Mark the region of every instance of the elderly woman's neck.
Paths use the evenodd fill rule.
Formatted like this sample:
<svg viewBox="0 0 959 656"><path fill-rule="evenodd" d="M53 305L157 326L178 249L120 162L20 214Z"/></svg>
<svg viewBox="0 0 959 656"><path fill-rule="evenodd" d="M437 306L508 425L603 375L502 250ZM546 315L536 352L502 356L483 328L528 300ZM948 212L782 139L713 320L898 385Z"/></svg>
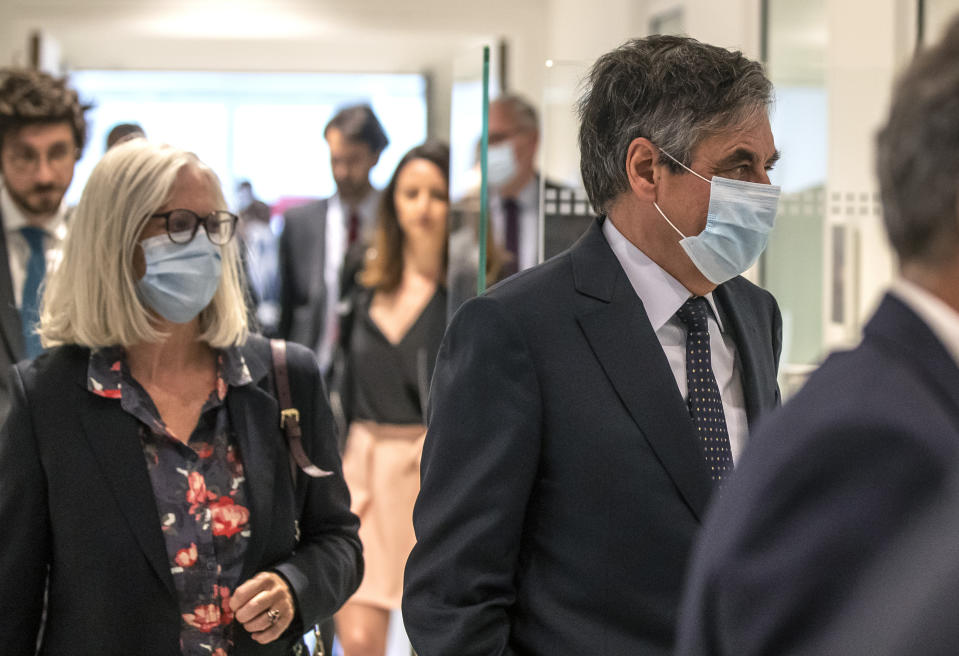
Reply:
<svg viewBox="0 0 959 656"><path fill-rule="evenodd" d="M198 339L198 329L195 321L185 324L169 324L162 329L168 336L164 341L153 343L140 343L126 347L128 365L132 376L140 382L158 381L172 377L174 378L199 371L211 371L215 366L215 355L213 349L206 343Z"/></svg>

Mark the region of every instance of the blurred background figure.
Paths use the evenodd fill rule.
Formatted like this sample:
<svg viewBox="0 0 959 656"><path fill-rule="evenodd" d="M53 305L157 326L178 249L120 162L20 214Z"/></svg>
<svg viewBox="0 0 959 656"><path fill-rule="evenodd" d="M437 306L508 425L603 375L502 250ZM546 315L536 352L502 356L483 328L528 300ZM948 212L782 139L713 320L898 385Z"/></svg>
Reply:
<svg viewBox="0 0 959 656"><path fill-rule="evenodd" d="M270 207L254 195L251 181L243 180L237 186L236 195L239 220L239 229L241 241L244 247L244 263L248 278L248 283L254 297L252 301L255 315L261 333L265 335L275 335L279 321L280 286L278 271L278 239L272 230Z"/></svg>
<svg viewBox="0 0 959 656"><path fill-rule="evenodd" d="M339 385L348 427L343 470L353 496L353 509L360 517L366 572L360 588L336 616L337 632L346 656L381 656L385 653L390 611L400 608L404 566L414 542L412 511L419 488L419 465L425 428L425 411L433 366L446 324L446 292L443 285L447 263L448 178L449 148L435 140L413 149L402 158L382 197L372 247L352 297L352 308L343 323L340 346L346 373Z"/></svg>
<svg viewBox="0 0 959 656"><path fill-rule="evenodd" d="M327 124L324 134L330 150L331 166L337 190L333 196L288 211L284 217L284 227L280 242L281 309L278 333L284 338L307 346L316 352L323 372L329 368L337 335L339 300L347 296L355 283L355 275L360 268L375 218L379 195L370 182L370 173L389 141L378 119L368 105L357 105L342 109Z"/></svg>
<svg viewBox="0 0 959 656"><path fill-rule="evenodd" d="M136 123L119 123L110 129L106 139L105 151L117 144L132 138L145 138L146 134L142 127Z"/></svg>
<svg viewBox="0 0 959 656"><path fill-rule="evenodd" d="M288 655L304 630L334 613L357 586L362 574L361 548L340 465L329 407L312 352L292 344L288 350L286 370L294 406L301 410L304 456L296 460L311 476L290 467L294 446L281 433L269 342L249 334L235 234L237 217L227 210L217 176L191 153L137 139L112 148L95 167L82 195L60 267L52 275L44 293L40 332L49 352L14 369L13 405L0 434L0 525L0 576L13 591L0 600L0 643L5 653L34 653L45 595L50 600L40 653ZM310 458L325 474L307 467Z"/></svg>
<svg viewBox="0 0 959 656"><path fill-rule="evenodd" d="M56 266L61 256L61 246L68 226L68 208L63 198L73 178L74 166L86 143L86 113L90 106L81 103L76 92L63 80L38 71L0 68L0 226L0 358L0 421L5 415L11 401L6 372L10 365L24 358L33 358L43 350L35 329L38 316L39 292L47 271Z"/></svg>

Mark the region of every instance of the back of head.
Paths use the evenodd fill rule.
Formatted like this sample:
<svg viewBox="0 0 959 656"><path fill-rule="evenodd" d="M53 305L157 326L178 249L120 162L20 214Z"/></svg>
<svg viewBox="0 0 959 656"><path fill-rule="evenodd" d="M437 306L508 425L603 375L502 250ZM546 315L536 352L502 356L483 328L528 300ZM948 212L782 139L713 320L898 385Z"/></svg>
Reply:
<svg viewBox="0 0 959 656"><path fill-rule="evenodd" d="M0 150L3 146L3 140L10 132L29 125L46 124L65 122L70 125L78 151L82 152L86 142L87 126L84 113L91 107L80 102L76 91L68 87L66 78L56 78L44 72L29 69L5 68L0 70Z"/></svg>
<svg viewBox="0 0 959 656"><path fill-rule="evenodd" d="M48 279L42 302L40 332L45 346L72 343L95 347L157 341L162 338L136 290L137 279L133 264L142 231L149 218L167 202L181 168L195 166L209 182L216 206L227 207L217 176L193 154L168 145L157 145L142 139L134 139L120 144L109 150L92 171L72 219L61 264ZM245 306L234 240L222 248L222 278L214 299L199 316L202 338L214 346L224 346L241 340L246 334Z"/></svg>
<svg viewBox="0 0 959 656"><path fill-rule="evenodd" d="M136 123L121 123L114 126L107 135L106 142L106 149L109 149L121 142L130 139L140 137L145 137L145 133L142 127Z"/></svg>
<svg viewBox="0 0 959 656"><path fill-rule="evenodd" d="M757 112L766 112L772 100L772 86L759 63L748 59L739 52L705 44L687 37L655 35L646 38L631 40L599 58L591 69L578 105L581 124L579 138L582 177L592 205L604 214L613 200L629 188L625 165L629 143L643 136L688 165L694 150L704 139L742 122ZM667 164L677 172L681 167L669 160Z"/></svg>
<svg viewBox="0 0 959 656"><path fill-rule="evenodd" d="M895 87L888 121L878 135L878 174L883 201L884 222L892 245L902 263L917 263L934 266L959 254L959 19L955 19L939 44L918 55L900 78Z"/></svg>
<svg viewBox="0 0 959 656"><path fill-rule="evenodd" d="M365 144L373 154L378 155L387 147L389 141L382 126L369 105L361 104L340 109L324 128L324 136L332 129L336 129L349 141Z"/></svg>

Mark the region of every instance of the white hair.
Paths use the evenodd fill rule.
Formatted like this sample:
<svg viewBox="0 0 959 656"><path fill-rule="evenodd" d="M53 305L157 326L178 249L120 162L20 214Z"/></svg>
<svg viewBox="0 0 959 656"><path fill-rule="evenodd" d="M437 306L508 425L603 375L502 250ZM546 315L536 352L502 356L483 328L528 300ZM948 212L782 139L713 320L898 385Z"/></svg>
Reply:
<svg viewBox="0 0 959 656"><path fill-rule="evenodd" d="M217 207L227 207L217 175L193 154L167 145L157 145L142 139L135 139L111 148L93 170L70 222L62 262L47 279L42 299L39 331L43 345L78 344L92 348L162 341L166 335L158 328L154 316L137 294L134 261L141 232L149 219L170 198L179 170L190 166L207 178ZM217 348L244 343L248 332L244 287L236 239L221 247L222 271L220 283L212 301L199 315L200 339Z"/></svg>

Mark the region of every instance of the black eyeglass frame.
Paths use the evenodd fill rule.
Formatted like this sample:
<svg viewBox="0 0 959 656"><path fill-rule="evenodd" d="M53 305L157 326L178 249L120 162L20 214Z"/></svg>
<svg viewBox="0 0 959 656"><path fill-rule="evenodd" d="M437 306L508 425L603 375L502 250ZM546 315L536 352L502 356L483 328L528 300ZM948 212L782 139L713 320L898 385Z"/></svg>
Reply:
<svg viewBox="0 0 959 656"><path fill-rule="evenodd" d="M181 245L190 243L195 237L201 224L211 242L216 245L222 246L230 242L235 234L239 217L235 214L226 210L216 210L203 217L189 209L181 208L153 214L150 218L164 218L166 233L171 242ZM170 228L170 217L175 213L186 213L194 217L195 222L189 238L184 241L177 241L174 237L174 232ZM221 241L218 232L215 238L211 232L210 221L217 219L216 225L221 225L229 221L230 229L229 235ZM177 234L183 231L176 231Z"/></svg>

